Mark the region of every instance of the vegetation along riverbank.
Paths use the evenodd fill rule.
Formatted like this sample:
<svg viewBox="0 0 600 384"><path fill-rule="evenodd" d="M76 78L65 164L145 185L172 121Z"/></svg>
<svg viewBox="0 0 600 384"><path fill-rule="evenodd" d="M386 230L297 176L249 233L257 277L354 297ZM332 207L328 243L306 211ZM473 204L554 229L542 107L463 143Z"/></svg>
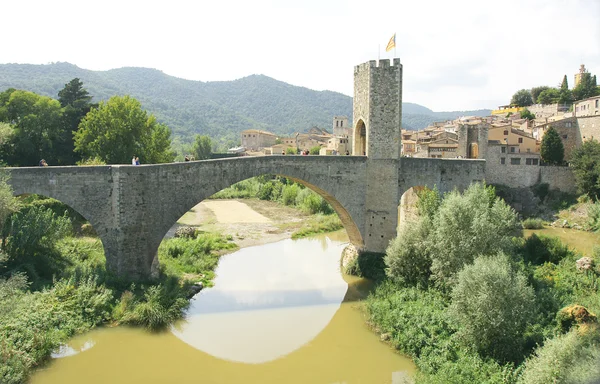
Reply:
<svg viewBox="0 0 600 384"><path fill-rule="evenodd" d="M171 237L164 240L159 248L160 274L157 280L132 283L121 281L106 270L103 246L90 224L76 212L58 201L34 195L18 199L13 197L9 187L3 179L0 183L0 216L2 239L0 254L0 306L4 309L0 315L0 382L10 384L24 382L34 368L43 363L57 347L74 335L85 332L97 326L113 326L121 324L141 326L153 331L161 330L182 316L188 305L192 285L211 286L214 272L221 254L249 244L244 238L247 234L240 231L236 235L224 235L189 226L179 227ZM221 192L226 195L231 189L243 197L257 197L247 201L259 211L273 217L273 207L264 204L280 203L281 211L286 206L297 215L306 215L292 223L276 224L276 230L286 237L300 237L315 233L341 228L341 223L328 204L310 190L286 180L267 177L248 180Z"/></svg>
<svg viewBox="0 0 600 384"><path fill-rule="evenodd" d="M378 286L368 299L365 306L371 326L384 340L403 353L413 358L419 370L415 379L417 383L585 383L600 378L600 334L596 315L600 310L599 266L600 248L586 254L586 262L580 261L583 255L562 243L558 238L542 235L522 236L522 224L514 210L496 196L493 187L475 184L463 193L454 192L441 196L437 191L424 190L417 203L418 215L414 222L402 225L398 236L390 245L383 259L367 254L350 265L350 270L378 279Z"/></svg>

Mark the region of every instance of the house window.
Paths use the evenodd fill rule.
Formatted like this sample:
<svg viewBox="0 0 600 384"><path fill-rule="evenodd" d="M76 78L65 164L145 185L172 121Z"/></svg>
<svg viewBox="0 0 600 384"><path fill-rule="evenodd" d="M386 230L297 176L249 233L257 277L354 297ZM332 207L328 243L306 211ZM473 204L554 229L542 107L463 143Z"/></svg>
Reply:
<svg viewBox="0 0 600 384"><path fill-rule="evenodd" d="M538 160L539 159L535 158L533 159L532 160L532 164L534 165L538 165Z"/></svg>
<svg viewBox="0 0 600 384"><path fill-rule="evenodd" d="M501 147L501 153L506 153L506 147L502 146L504 147Z"/></svg>
<svg viewBox="0 0 600 384"><path fill-rule="evenodd" d="M518 143L523 143L523 138L518 138Z"/></svg>
<svg viewBox="0 0 600 384"><path fill-rule="evenodd" d="M562 135L563 139L567 139L568 137L568 135L563 135L563 137Z"/></svg>
<svg viewBox="0 0 600 384"><path fill-rule="evenodd" d="M520 165L520 158L511 158L511 165Z"/></svg>
<svg viewBox="0 0 600 384"><path fill-rule="evenodd" d="M526 165L532 165L532 160L534 159L528 158L526 158Z"/></svg>
<svg viewBox="0 0 600 384"><path fill-rule="evenodd" d="M515 153L515 147L510 147L510 151L511 153Z"/></svg>
<svg viewBox="0 0 600 384"><path fill-rule="evenodd" d="M571 122L566 122L565 125L565 127L570 128L571 126Z"/></svg>
<svg viewBox="0 0 600 384"><path fill-rule="evenodd" d="M508 130L505 130L504 133L505 136L509 135L508 134Z"/></svg>
<svg viewBox="0 0 600 384"><path fill-rule="evenodd" d="M343 127L343 121L340 121L340 127Z"/></svg>
<svg viewBox="0 0 600 384"><path fill-rule="evenodd" d="M599 108L600 100L595 100L595 108Z"/></svg>
<svg viewBox="0 0 600 384"><path fill-rule="evenodd" d="M501 157L500 159L500 163L503 164L507 163L504 161L506 160L505 157Z"/></svg>

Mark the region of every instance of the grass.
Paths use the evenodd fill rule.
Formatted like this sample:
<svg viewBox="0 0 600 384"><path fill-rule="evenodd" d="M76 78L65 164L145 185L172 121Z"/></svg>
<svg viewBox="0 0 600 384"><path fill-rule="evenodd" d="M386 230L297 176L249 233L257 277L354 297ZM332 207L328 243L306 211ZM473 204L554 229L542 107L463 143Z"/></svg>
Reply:
<svg viewBox="0 0 600 384"><path fill-rule="evenodd" d="M543 229L544 225L544 223L542 219L536 218L528 218L522 222L522 225L524 229Z"/></svg>
<svg viewBox="0 0 600 384"><path fill-rule="evenodd" d="M296 239L306 237L315 234L323 233L328 232L332 232L343 228L341 221L337 215L337 214L324 215L322 214L315 214L306 222L303 225L299 230L295 231L292 235L292 239Z"/></svg>

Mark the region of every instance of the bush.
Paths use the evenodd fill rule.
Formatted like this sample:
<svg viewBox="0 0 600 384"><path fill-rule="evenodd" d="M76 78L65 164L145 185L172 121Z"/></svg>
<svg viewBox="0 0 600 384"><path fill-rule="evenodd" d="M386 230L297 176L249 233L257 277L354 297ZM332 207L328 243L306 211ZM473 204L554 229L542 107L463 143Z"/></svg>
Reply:
<svg viewBox="0 0 600 384"><path fill-rule="evenodd" d="M557 336L546 341L543 346L538 347L534 355L526 361L523 372L518 381L519 384L540 384L555 383L574 384L589 383L600 378L600 348L597 344L591 343L579 335L574 330L566 334Z"/></svg>
<svg viewBox="0 0 600 384"><path fill-rule="evenodd" d="M544 225L542 220L538 218L528 218L522 222L522 225L524 229L543 229Z"/></svg>
<svg viewBox="0 0 600 384"><path fill-rule="evenodd" d="M519 361L522 357L524 341L523 334L534 314L532 310L535 306L535 297L533 289L527 285L526 277L520 273L514 271L509 258L500 252L497 256L478 257L473 264L465 267L457 276L457 283L451 293L452 303L448 310L448 314L458 329L457 335L465 347L472 348L483 356L488 356L503 361Z"/></svg>
<svg viewBox="0 0 600 384"><path fill-rule="evenodd" d="M381 281L385 279L385 264L383 260L383 254L371 252L359 252L356 258L353 259L346 267L345 273L352 275L369 279L375 281Z"/></svg>
<svg viewBox="0 0 600 384"><path fill-rule="evenodd" d="M462 195L456 191L446 194L435 216L431 250L432 268L432 276L441 287L447 287L453 284L454 276L464 265L472 263L476 256L495 254L499 251L509 251L512 247L511 237L521 232L516 212L502 200L496 197L494 189L483 184L477 183L471 185Z"/></svg>
<svg viewBox="0 0 600 384"><path fill-rule="evenodd" d="M416 223L412 223L402 226L398 235L395 239L391 241L386 251L385 261L386 267L386 274L390 277L404 284L426 287L428 283L431 272L430 244L428 241L429 234L433 230L430 219L422 218Z"/></svg>
<svg viewBox="0 0 600 384"><path fill-rule="evenodd" d="M309 150L310 155L319 155L321 147L320 146L317 146L310 148L310 152Z"/></svg>
<svg viewBox="0 0 600 384"><path fill-rule="evenodd" d="M548 262L556 264L566 257L574 255L567 245L563 244L560 239L555 237L542 235L539 236L534 233L525 240L523 250L523 259L535 265L539 265Z"/></svg>
<svg viewBox="0 0 600 384"><path fill-rule="evenodd" d="M187 226L181 226L176 229L176 230L173 236L175 238L184 238L193 239L197 236L198 232L198 231L195 227Z"/></svg>
<svg viewBox="0 0 600 384"><path fill-rule="evenodd" d="M61 270L60 260L54 248L54 243L71 233L71 221L66 217L57 217L52 210L39 206L32 206L13 215L10 220L7 243L5 250L8 256L6 264L9 269L18 270L26 270L32 280L38 276L49 278L57 271Z"/></svg>
<svg viewBox="0 0 600 384"><path fill-rule="evenodd" d="M296 204L296 201L300 188L297 184L293 184L291 185L287 185L283 187L282 194L282 203L287 206L291 206Z"/></svg>
<svg viewBox="0 0 600 384"><path fill-rule="evenodd" d="M181 318L185 310L189 305L189 301L185 299L186 293L183 288L178 285L176 279L169 279L166 284L161 284L147 288L145 292L143 300L137 301L127 296L122 296L121 301L121 306L128 308L134 307L125 312L121 320L123 323L127 323L141 325L150 330L154 331L162 329L177 319Z"/></svg>
<svg viewBox="0 0 600 384"><path fill-rule="evenodd" d="M260 186L257 194L256 197L262 200L272 200L273 184L272 182L268 182Z"/></svg>
<svg viewBox="0 0 600 384"><path fill-rule="evenodd" d="M557 315L557 320L559 328L564 332L568 331L575 325L579 325L587 323L594 323L598 321L596 315L590 312L584 307L580 305L570 305L560 310Z"/></svg>
<svg viewBox="0 0 600 384"><path fill-rule="evenodd" d="M600 202L595 202L597 203L590 204L588 207L588 225L591 231L600 231Z"/></svg>

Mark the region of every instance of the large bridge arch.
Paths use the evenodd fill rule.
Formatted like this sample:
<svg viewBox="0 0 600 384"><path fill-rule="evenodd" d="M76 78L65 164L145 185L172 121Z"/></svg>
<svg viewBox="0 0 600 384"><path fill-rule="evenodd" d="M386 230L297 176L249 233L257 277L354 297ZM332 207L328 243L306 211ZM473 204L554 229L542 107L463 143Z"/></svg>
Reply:
<svg viewBox="0 0 600 384"><path fill-rule="evenodd" d="M161 221L157 222L156 235L151 238L157 249L164 236L176 221L198 203L218 192L238 182L253 177L270 174L286 177L309 188L324 198L332 207L339 217L348 234L350 240L357 248L362 249L364 245L361 222L364 221L362 210L364 195L360 193L366 186L357 174L362 175L365 171L365 159L349 157L285 156L274 156L272 157L254 157L173 164L170 173L171 179L174 171L182 174L176 188L161 192L169 196L171 209L165 211L161 216ZM206 177L210 177L210 182L206 182Z"/></svg>

